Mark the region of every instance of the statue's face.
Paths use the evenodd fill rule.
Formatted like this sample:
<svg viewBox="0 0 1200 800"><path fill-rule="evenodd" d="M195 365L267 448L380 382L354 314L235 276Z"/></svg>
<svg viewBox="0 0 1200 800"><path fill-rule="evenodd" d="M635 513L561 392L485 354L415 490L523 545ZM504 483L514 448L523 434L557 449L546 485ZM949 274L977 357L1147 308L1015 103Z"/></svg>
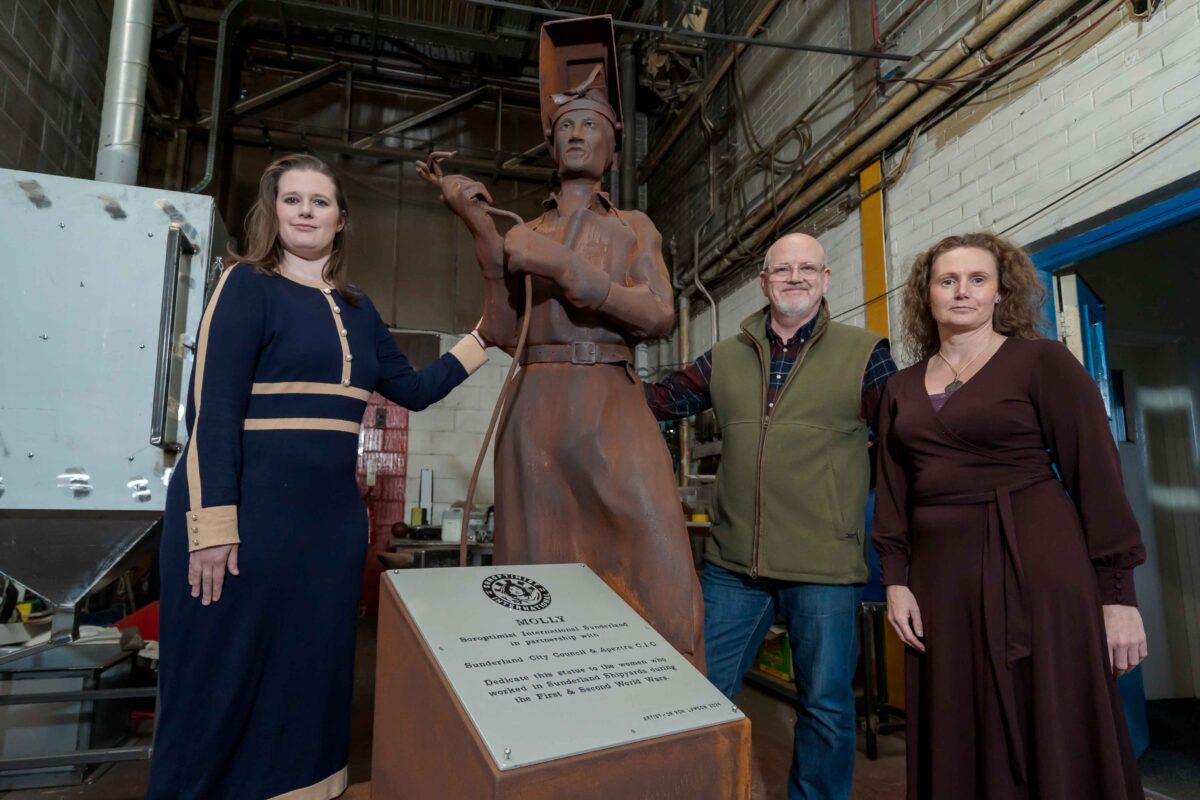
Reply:
<svg viewBox="0 0 1200 800"><path fill-rule="evenodd" d="M554 154L562 179L579 178L598 179L610 168L615 147L615 131L607 118L597 112L586 109L577 109L566 112L556 121L553 132Z"/></svg>

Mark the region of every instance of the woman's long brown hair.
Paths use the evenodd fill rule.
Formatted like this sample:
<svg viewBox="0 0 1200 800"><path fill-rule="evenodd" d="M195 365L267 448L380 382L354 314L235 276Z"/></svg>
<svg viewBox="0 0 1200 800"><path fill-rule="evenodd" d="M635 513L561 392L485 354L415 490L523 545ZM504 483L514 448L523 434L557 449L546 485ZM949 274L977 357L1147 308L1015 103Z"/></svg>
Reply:
<svg viewBox="0 0 1200 800"><path fill-rule="evenodd" d="M1032 261L1022 248L991 232L977 232L944 238L931 248L917 256L909 273L902 295L902 335L908 355L918 361L931 357L939 350L940 342L937 325L930 308L930 293L933 262L942 254L958 248L976 248L990 253L997 262L1000 287L1000 300L993 313L993 329L1006 336L1027 339L1042 338L1043 314L1045 290Z"/></svg>
<svg viewBox="0 0 1200 800"><path fill-rule="evenodd" d="M352 304L357 303L357 293L348 282L348 251L349 211L341 181L329 165L315 156L308 154L290 154L277 159L267 166L260 179L258 195L245 219L246 247L239 253L230 248L229 255L230 263L238 262L252 264L263 272L280 276L285 251L279 237L279 229L276 205L279 184L283 174L293 170L317 172L331 179L335 190L335 202L342 218L343 228L334 235L331 254L322 272L323 279L336 288L340 295Z"/></svg>

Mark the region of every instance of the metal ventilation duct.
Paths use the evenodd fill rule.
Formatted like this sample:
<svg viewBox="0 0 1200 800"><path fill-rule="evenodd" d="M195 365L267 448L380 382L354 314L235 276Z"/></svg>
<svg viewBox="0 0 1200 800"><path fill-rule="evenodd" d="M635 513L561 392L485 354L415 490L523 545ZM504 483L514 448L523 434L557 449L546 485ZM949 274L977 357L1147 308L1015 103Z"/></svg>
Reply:
<svg viewBox="0 0 1200 800"><path fill-rule="evenodd" d="M136 183L140 153L140 143L145 103L148 63L152 32L153 0L115 0L114 4L95 178L102 181L131 185Z"/></svg>

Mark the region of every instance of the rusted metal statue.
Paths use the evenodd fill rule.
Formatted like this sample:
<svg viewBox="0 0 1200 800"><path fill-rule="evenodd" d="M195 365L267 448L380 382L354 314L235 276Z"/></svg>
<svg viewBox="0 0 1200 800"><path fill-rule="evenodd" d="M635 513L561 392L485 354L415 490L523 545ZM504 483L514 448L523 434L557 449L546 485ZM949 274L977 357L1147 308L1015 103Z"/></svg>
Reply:
<svg viewBox="0 0 1200 800"><path fill-rule="evenodd" d="M645 213L615 209L599 183L620 152L622 123L611 18L593 17L544 24L540 44L541 117L549 148L563 185L545 201L546 213L527 225L517 224L502 237L492 221L491 197L483 185L462 176L441 174L440 153L417 169L441 190L443 201L470 229L486 284L485 315L479 330L488 342L513 353L523 332L528 334L500 421L495 456L496 564L585 562L677 649L703 670L702 603L669 456L632 365L632 349L640 340L668 335L673 325L673 296L657 230Z"/></svg>

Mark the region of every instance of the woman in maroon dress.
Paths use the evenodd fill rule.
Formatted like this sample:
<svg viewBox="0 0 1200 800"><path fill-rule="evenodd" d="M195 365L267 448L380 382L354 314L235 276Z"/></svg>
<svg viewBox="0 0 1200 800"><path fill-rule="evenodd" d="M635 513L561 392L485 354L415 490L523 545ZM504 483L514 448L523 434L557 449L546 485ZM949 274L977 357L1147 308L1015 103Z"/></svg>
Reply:
<svg viewBox="0 0 1200 800"><path fill-rule="evenodd" d="M1143 800L1143 794L1114 678L1146 657L1146 640L1134 593L1132 569L1145 559L1139 531L1124 493L1117 454L1097 386L1065 347L1036 333L1042 291L1034 269L1024 252L990 233L946 238L916 260L904 292L904 336L918 363L894 375L885 389L879 427L878 498L872 539L881 556L890 622L907 645L908 799L983 800Z"/></svg>

